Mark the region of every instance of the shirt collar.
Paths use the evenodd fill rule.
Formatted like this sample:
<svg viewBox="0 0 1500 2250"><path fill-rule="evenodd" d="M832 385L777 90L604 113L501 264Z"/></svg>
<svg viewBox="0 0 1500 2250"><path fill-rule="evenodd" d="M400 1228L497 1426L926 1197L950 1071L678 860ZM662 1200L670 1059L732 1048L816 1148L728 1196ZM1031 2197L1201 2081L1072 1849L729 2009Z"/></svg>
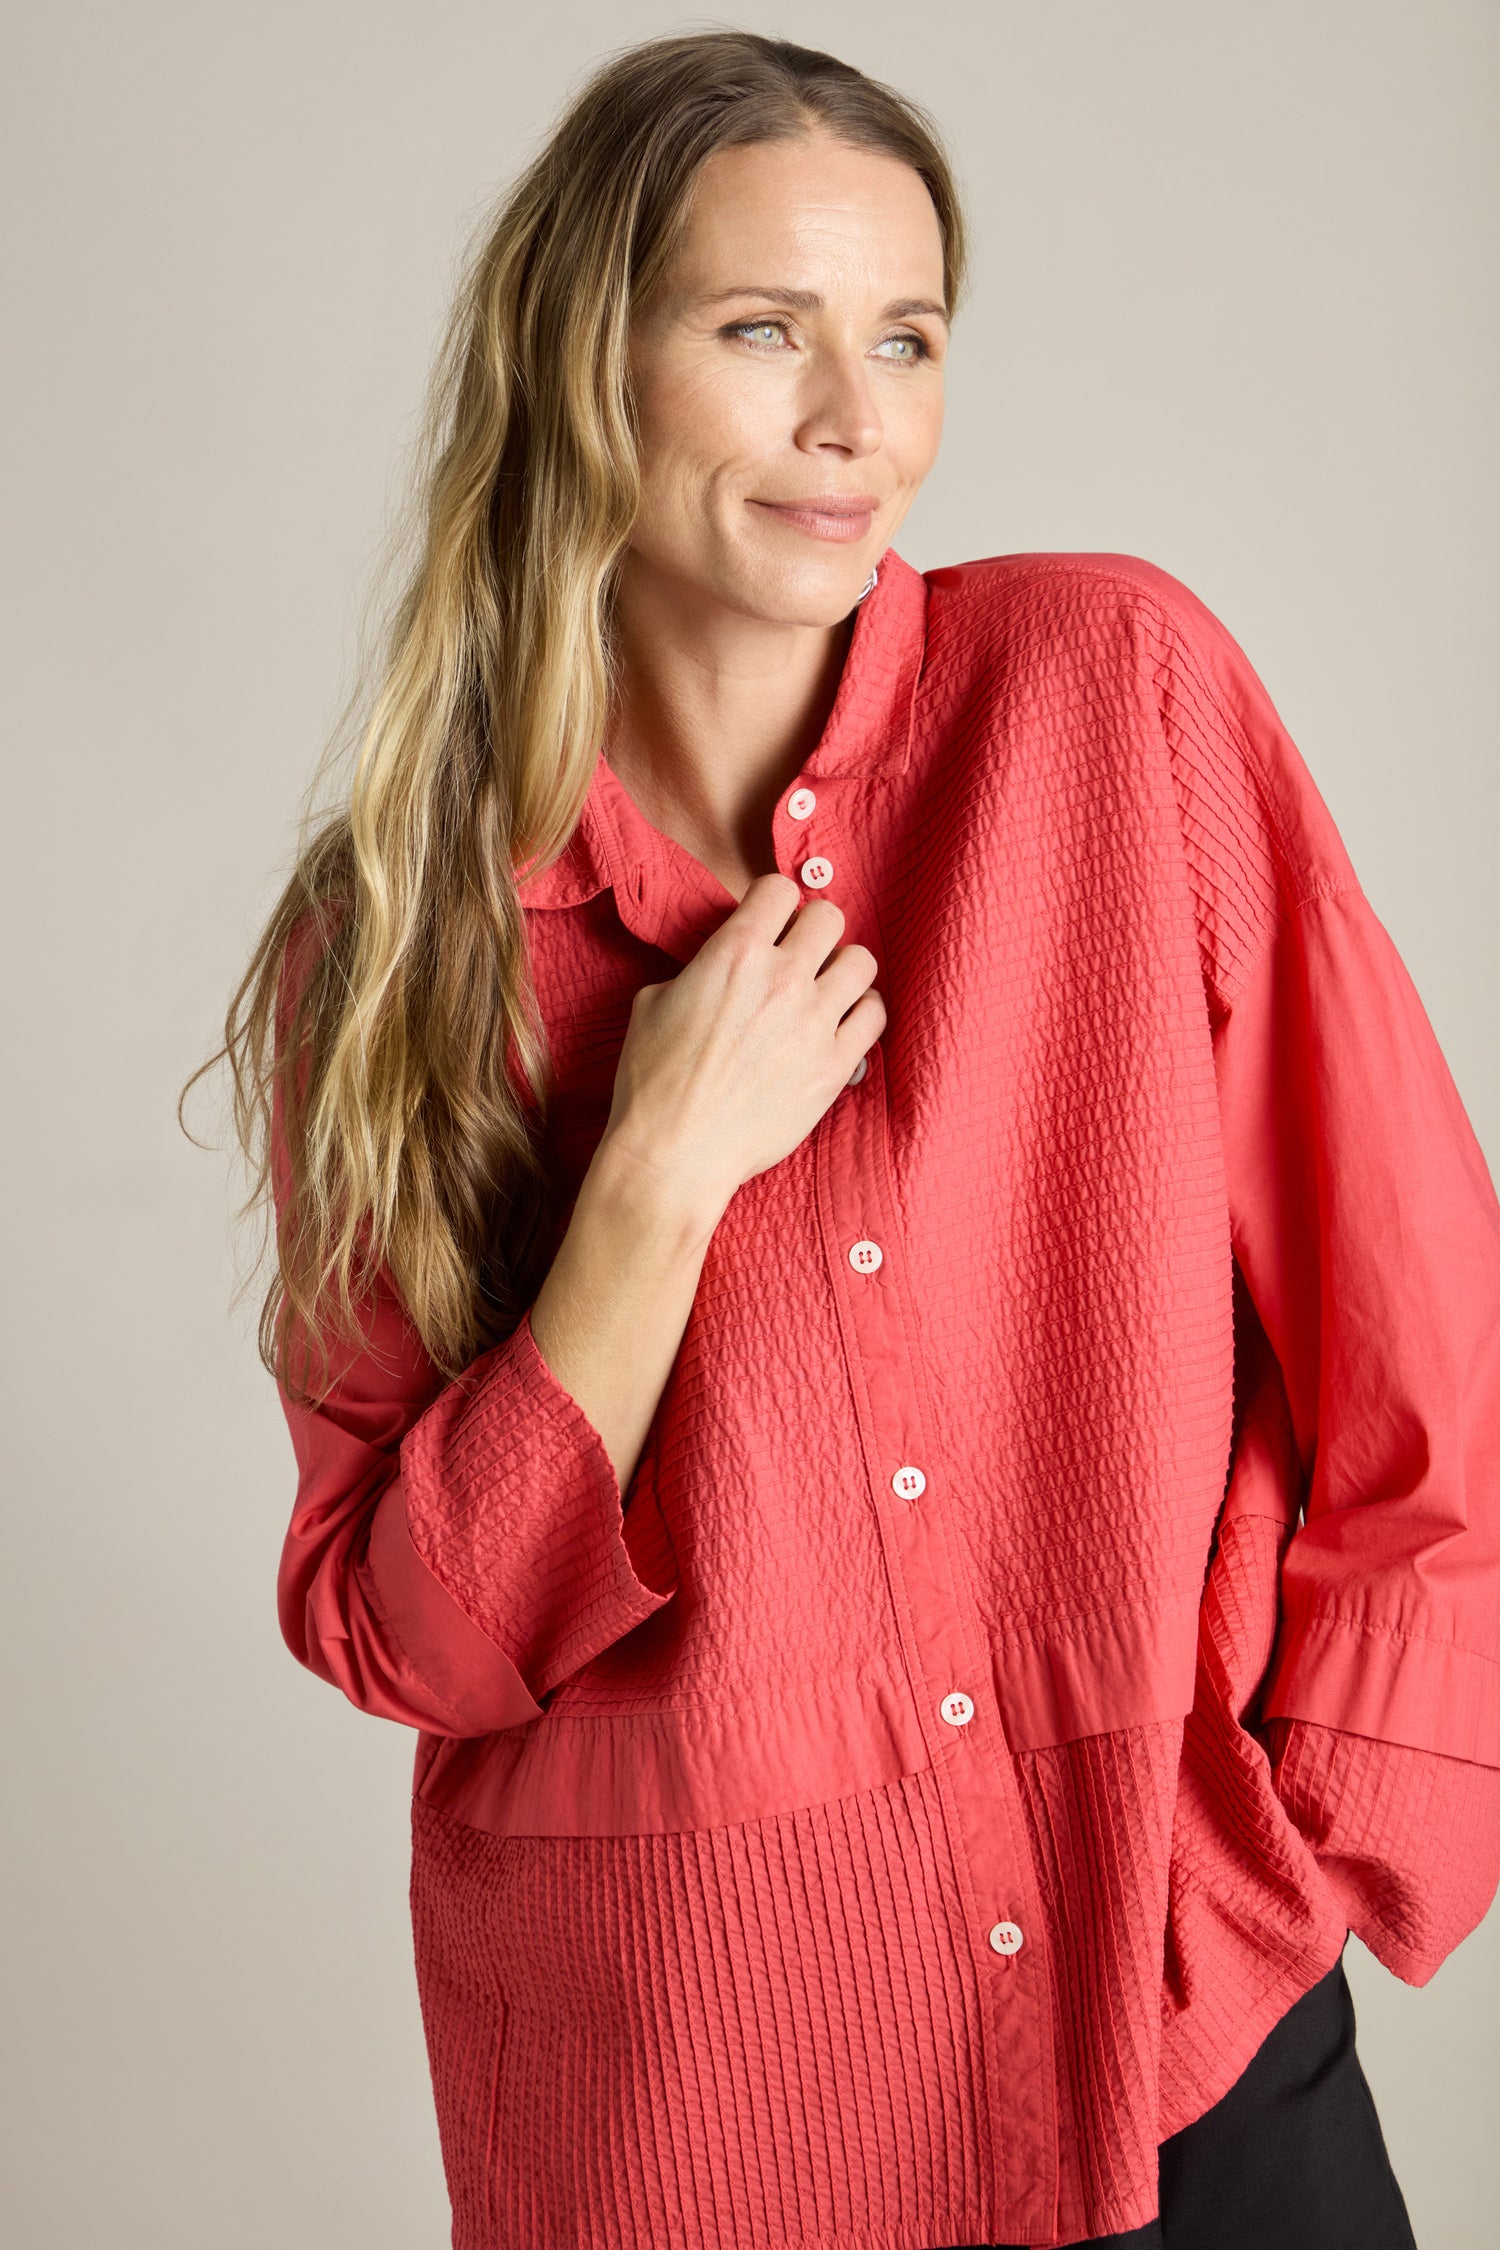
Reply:
<svg viewBox="0 0 1500 2250"><path fill-rule="evenodd" d="M925 644L928 591L926 579L891 548L879 560L876 585L859 605L836 696L819 740L802 765L801 772L816 778L897 773L905 769L911 754L916 692ZM609 800L610 769L598 758L579 821L563 851L552 863L518 882L518 898L525 909L579 905L624 878L640 895L639 874L628 841L639 829L621 826Z"/></svg>

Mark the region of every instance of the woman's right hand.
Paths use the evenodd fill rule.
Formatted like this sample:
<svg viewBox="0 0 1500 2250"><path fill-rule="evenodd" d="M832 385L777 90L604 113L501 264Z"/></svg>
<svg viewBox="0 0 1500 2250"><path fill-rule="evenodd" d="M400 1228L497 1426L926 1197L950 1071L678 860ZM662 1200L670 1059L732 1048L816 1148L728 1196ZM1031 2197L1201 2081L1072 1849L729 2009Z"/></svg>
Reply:
<svg viewBox="0 0 1500 2250"><path fill-rule="evenodd" d="M716 1222L740 1184L780 1161L812 1131L886 1025L885 1003L872 983L878 964L867 946L840 943L846 916L832 900L803 898L795 879L776 871L753 878L738 906L674 978L636 991L603 1141L658 1179L674 1200Z"/></svg>

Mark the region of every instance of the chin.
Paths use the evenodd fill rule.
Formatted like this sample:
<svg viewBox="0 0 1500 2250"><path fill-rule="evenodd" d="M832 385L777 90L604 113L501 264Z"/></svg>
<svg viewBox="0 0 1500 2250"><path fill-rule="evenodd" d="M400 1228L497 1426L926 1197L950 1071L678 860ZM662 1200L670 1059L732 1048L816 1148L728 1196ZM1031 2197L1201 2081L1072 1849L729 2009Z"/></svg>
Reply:
<svg viewBox="0 0 1500 2250"><path fill-rule="evenodd" d="M771 622L828 627L843 621L855 606L870 574L870 560L855 561L847 548L836 556L814 557L790 566L785 560L749 564L734 573L732 587L724 590L737 608Z"/></svg>

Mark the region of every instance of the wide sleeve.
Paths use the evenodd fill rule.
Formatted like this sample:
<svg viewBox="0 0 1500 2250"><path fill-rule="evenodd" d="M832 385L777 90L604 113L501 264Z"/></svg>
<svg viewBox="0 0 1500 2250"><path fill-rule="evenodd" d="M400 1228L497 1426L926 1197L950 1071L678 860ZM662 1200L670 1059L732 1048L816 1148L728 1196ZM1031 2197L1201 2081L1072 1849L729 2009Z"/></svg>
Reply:
<svg viewBox="0 0 1500 2250"><path fill-rule="evenodd" d="M1208 986L1233 1256L1279 1363L1295 1436L1294 1532L1281 1563L1278 1633L1260 1701L1260 1728L1278 1793L1364 1942L1398 1974L1420 1984L1484 1914L1500 1880L1500 1209L1485 1160L1412 978L1362 890L1325 802L1247 659L1217 619L1179 589L1164 633L1160 679L1181 792Z"/></svg>
<svg viewBox="0 0 1500 2250"><path fill-rule="evenodd" d="M668 1601L678 1589L669 1537L652 1506L627 1507L603 1439L544 1359L531 1332L529 1307L511 1334L446 1383L427 1355L388 1276L381 1272L361 1300L362 1341L338 1348L328 1395L310 1406L277 1385L295 1454L298 1485L279 1564L277 1596L281 1633L293 1656L364 1711L443 1736L477 1736L537 1719L548 1691ZM286 1179L273 1123L273 1174L279 1208Z"/></svg>

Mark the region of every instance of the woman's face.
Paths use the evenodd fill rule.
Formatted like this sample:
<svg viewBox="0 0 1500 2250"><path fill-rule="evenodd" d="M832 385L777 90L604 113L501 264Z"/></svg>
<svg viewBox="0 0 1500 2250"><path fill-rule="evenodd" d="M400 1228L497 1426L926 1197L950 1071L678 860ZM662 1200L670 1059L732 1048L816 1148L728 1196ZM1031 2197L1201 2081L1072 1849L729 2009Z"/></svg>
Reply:
<svg viewBox="0 0 1500 2250"><path fill-rule="evenodd" d="M833 625L848 614L933 463L941 437L946 333L942 237L927 187L905 163L817 136L719 151L702 167L686 233L653 305L632 326L630 361L639 419L644 495L630 554L672 599L784 622ZM795 513L821 501L850 512Z"/></svg>

